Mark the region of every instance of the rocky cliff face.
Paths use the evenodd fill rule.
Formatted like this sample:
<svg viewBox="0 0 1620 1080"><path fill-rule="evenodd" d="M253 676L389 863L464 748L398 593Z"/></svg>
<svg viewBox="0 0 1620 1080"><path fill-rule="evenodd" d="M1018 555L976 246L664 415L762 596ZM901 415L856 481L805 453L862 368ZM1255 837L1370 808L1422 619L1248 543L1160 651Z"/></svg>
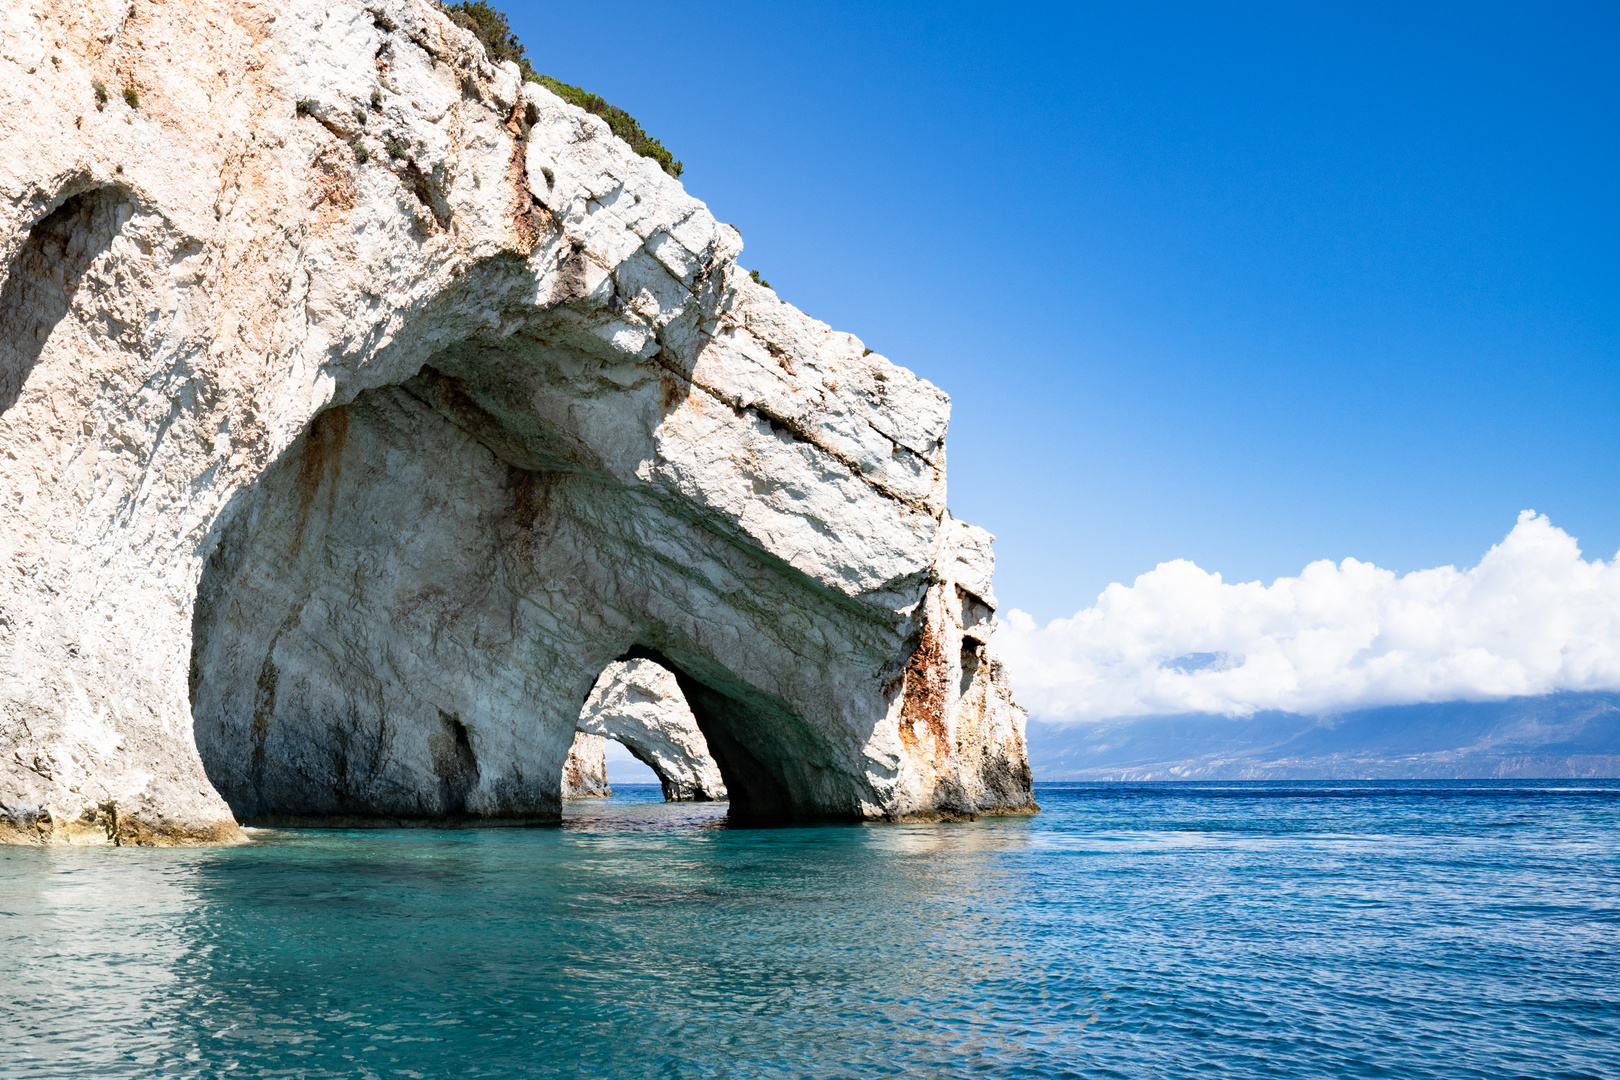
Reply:
<svg viewBox="0 0 1620 1080"><path fill-rule="evenodd" d="M504 822L554 819L580 704L609 663L644 656L675 672L742 817L963 817L1032 809L1021 714L983 648L993 622L989 538L945 511L945 394L780 300L737 268L740 237L593 117L488 62L476 40L419 0L255 2L39 1L0 9L0 833L13 840L176 843L238 839L238 817Z"/></svg>
<svg viewBox="0 0 1620 1080"><path fill-rule="evenodd" d="M606 756L606 738L577 731L564 766L561 783L561 795L564 800L584 798L610 797L613 793L607 776Z"/></svg>

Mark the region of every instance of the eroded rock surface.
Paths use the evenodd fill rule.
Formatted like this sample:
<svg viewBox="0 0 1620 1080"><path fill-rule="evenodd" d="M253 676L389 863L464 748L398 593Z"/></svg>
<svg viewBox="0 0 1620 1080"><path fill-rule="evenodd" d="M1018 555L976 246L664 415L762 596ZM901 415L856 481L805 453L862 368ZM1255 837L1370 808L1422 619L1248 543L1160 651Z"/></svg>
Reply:
<svg viewBox="0 0 1620 1080"><path fill-rule="evenodd" d="M647 659L632 659L611 664L595 685L578 720L578 731L615 738L659 777L666 801L713 801L727 798L723 777L673 672Z"/></svg>
<svg viewBox="0 0 1620 1080"><path fill-rule="evenodd" d="M565 763L562 775L561 794L564 800L587 798L610 797L613 793L607 776L606 755L606 738L579 731L575 736Z"/></svg>
<svg viewBox="0 0 1620 1080"><path fill-rule="evenodd" d="M606 666L630 655L674 671L740 816L902 819L1032 810L1021 713L983 649L994 622L989 537L945 511L945 394L757 286L738 265L739 235L593 117L488 62L475 40L420 0L200 4L89 0L0 9L0 638L0 836L9 840L180 843L239 839L238 819L512 822L554 820L580 705Z"/></svg>

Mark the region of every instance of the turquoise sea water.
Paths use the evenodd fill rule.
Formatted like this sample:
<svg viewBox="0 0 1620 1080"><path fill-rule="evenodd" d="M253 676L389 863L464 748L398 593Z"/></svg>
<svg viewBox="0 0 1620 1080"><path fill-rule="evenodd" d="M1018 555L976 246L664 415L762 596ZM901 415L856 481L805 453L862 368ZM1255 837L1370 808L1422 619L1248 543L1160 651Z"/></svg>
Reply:
<svg viewBox="0 0 1620 1080"><path fill-rule="evenodd" d="M877 1076L1620 1077L1620 782L1412 783L1040 785L1041 816L941 825L727 828L716 805L663 805L653 787L571 806L561 829L258 833L255 845L225 850L0 849L0 1077L873 1077Z"/></svg>

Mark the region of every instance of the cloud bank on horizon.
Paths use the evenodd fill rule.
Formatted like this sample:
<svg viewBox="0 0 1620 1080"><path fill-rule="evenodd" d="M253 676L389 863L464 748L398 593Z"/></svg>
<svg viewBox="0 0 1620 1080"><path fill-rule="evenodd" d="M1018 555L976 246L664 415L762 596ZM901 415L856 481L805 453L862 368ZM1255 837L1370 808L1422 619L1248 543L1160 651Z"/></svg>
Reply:
<svg viewBox="0 0 1620 1080"><path fill-rule="evenodd" d="M1297 577L1230 585L1186 559L1162 563L1130 585L1110 584L1093 606L1042 627L1020 609L1009 612L992 644L1009 669L1016 695L1038 720L1085 721L1140 715L1215 713L1237 716L1267 710L1320 714L1385 705L1495 699L1568 690L1620 690L1620 559L1584 561L1574 538L1528 509L1505 538L1471 568L1439 567L1401 575L1355 559L1314 561Z"/></svg>

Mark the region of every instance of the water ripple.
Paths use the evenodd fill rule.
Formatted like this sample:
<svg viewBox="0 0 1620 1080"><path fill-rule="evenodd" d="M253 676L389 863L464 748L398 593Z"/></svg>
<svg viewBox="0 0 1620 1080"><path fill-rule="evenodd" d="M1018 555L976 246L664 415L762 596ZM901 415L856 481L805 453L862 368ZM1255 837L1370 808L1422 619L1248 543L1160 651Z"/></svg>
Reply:
<svg viewBox="0 0 1620 1080"><path fill-rule="evenodd" d="M959 824L728 829L716 804L662 805L653 789L572 805L563 828L483 831L259 832L248 848L185 851L0 849L0 1077L172 1077L1167 1077L1599 1077L1620 1075L1620 783L1546 783L1052 785L1041 788L1042 816Z"/></svg>

